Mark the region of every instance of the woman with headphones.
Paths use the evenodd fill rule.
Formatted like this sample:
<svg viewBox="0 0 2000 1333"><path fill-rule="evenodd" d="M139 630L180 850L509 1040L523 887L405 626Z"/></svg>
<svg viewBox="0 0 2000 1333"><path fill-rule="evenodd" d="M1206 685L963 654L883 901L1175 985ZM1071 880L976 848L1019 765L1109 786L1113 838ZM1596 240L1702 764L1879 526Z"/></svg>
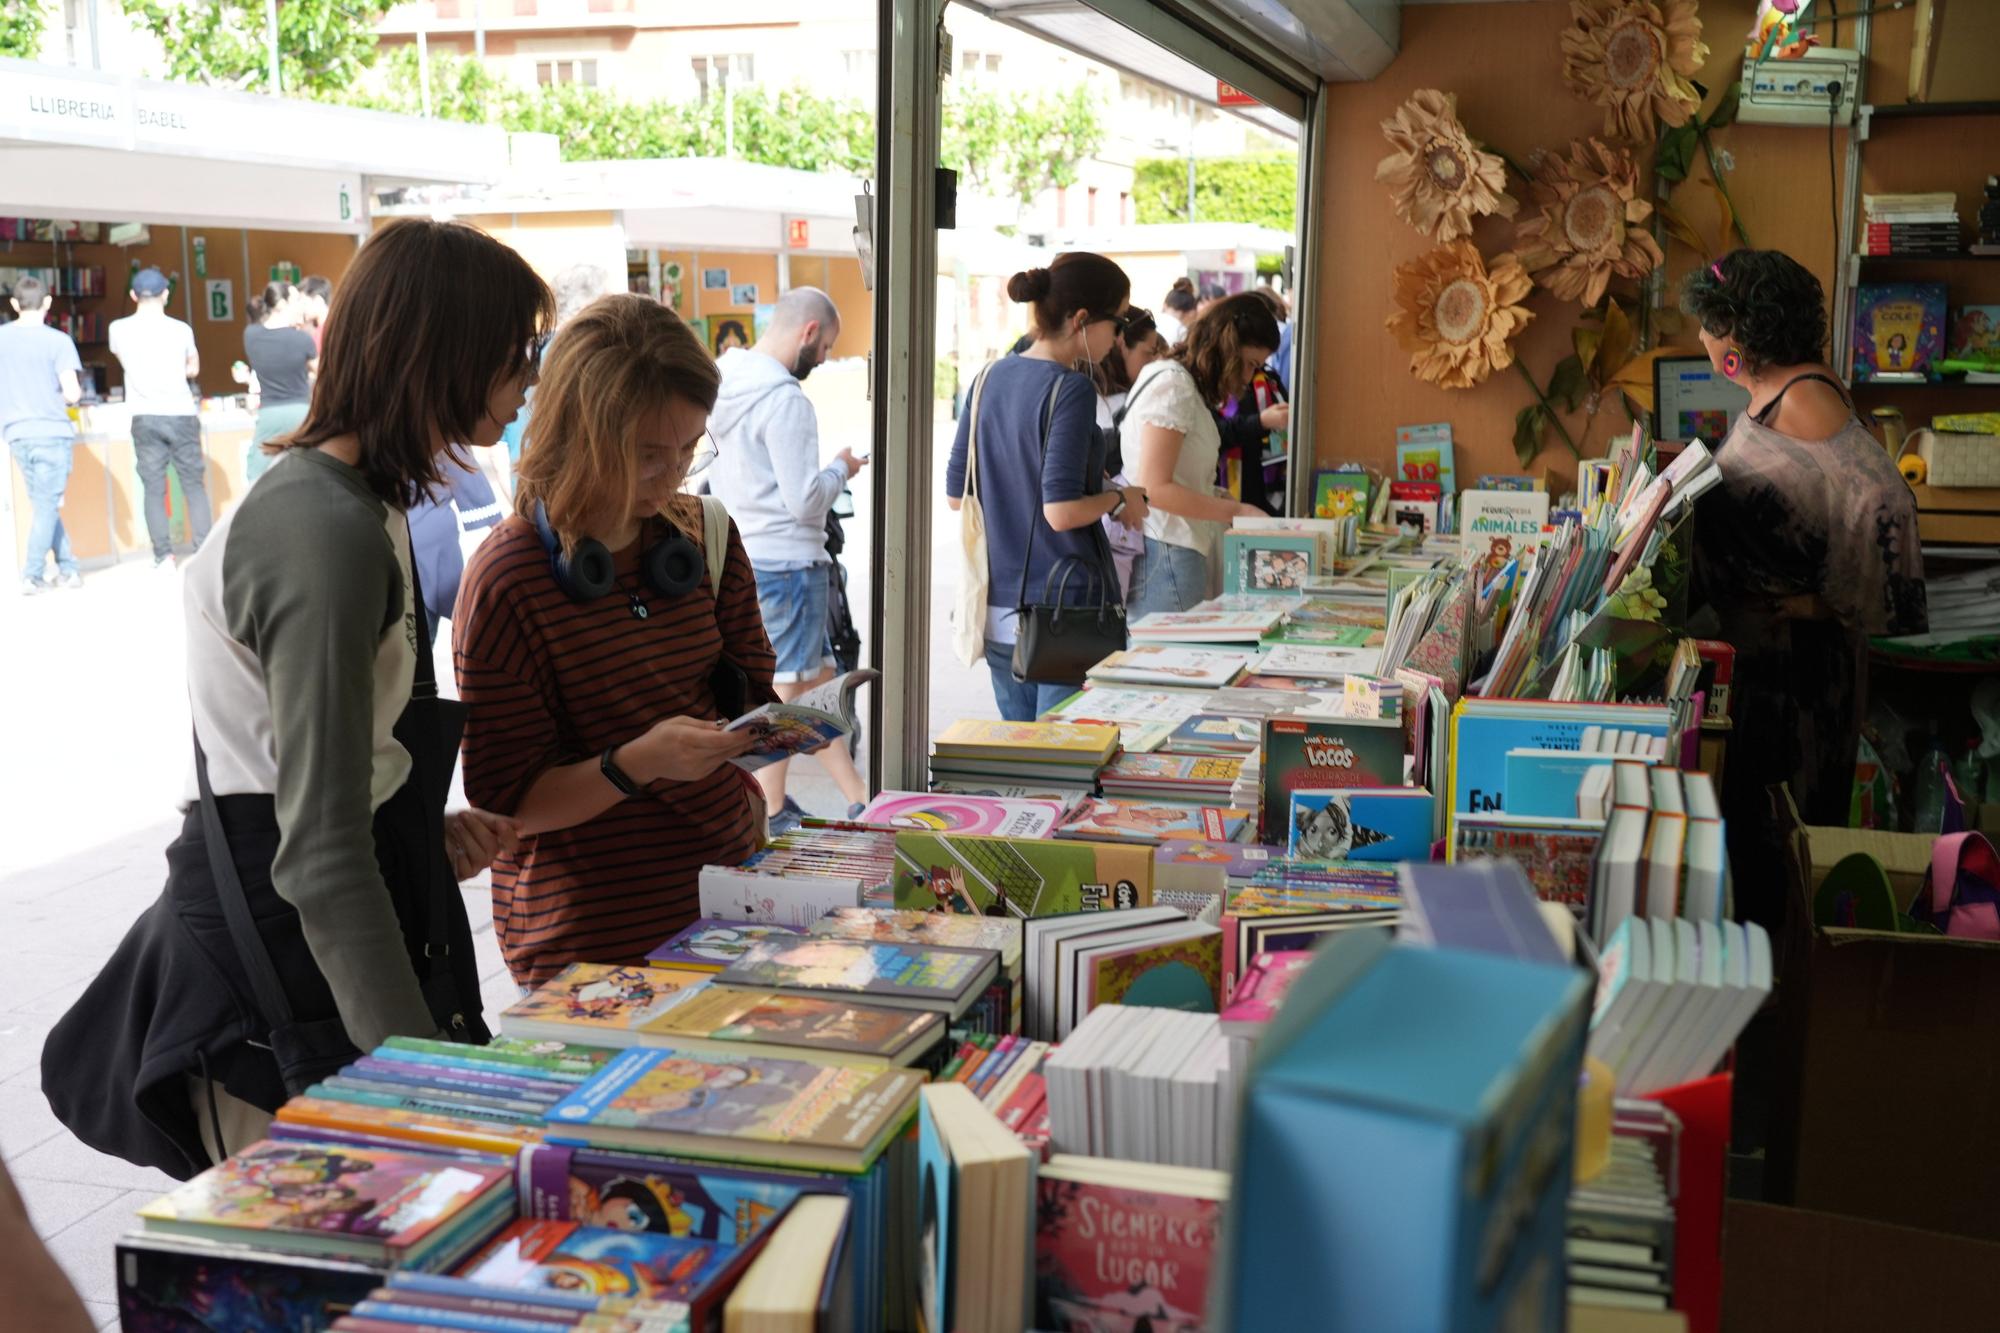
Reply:
<svg viewBox="0 0 2000 1333"><path fill-rule="evenodd" d="M634 962L697 916L697 878L703 864L739 864L757 847L764 815L753 779L727 762L751 748L748 734L720 729L733 716L770 700L775 660L763 627L753 572L734 527L716 502L682 494L720 384L716 364L688 326L669 309L637 295L599 298L563 327L546 353L517 476L515 510L479 548L465 571L454 621L454 656L461 697L470 708L463 753L465 789L476 805L511 815L521 831L519 849L493 863L494 926L514 980L539 985L572 961Z"/></svg>

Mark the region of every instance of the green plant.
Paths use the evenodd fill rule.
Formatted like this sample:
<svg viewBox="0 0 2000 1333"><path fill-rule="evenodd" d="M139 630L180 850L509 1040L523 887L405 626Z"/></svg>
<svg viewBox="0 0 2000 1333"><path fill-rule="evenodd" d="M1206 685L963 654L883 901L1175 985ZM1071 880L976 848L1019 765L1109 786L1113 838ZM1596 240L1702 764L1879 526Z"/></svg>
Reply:
<svg viewBox="0 0 2000 1333"><path fill-rule="evenodd" d="M1291 231L1294 226L1298 184L1296 156L1280 153L1196 160L1195 211L1197 220L1241 222ZM1141 223L1187 222L1187 158L1142 158L1135 163L1133 190L1136 220Z"/></svg>
<svg viewBox="0 0 2000 1333"><path fill-rule="evenodd" d="M180 3L176 0L123 0L124 13L161 42L171 79L233 88L263 89L269 79L265 4L260 0L203 0L199 3ZM277 11L280 75L285 93L321 96L352 87L374 60L378 46L374 23L392 7L393 0L284 0Z"/></svg>
<svg viewBox="0 0 2000 1333"><path fill-rule="evenodd" d="M32 60L38 58L46 24L48 8L47 0L12 0L0 13L0 56Z"/></svg>
<svg viewBox="0 0 2000 1333"><path fill-rule="evenodd" d="M975 85L962 87L953 83L944 106L940 163L957 171L988 197L1015 199L1019 217L1042 190L1075 184L1079 164L1101 148L1105 135L1094 95L1082 84L1063 94L1028 97Z"/></svg>
<svg viewBox="0 0 2000 1333"><path fill-rule="evenodd" d="M1710 133L1734 123L1739 109L1742 85L1740 79L1729 84L1707 118L1697 112L1686 124L1669 130L1660 138L1654 165L1658 178L1675 183L1687 181L1693 164L1695 149L1699 147L1709 168L1709 178L1705 183L1716 197L1721 220L1720 235L1714 246L1663 198L1654 205L1669 234L1708 259L1719 257L1733 229L1742 248L1753 245L1730 198ZM1705 99L1708 91L1696 82L1695 89Z"/></svg>

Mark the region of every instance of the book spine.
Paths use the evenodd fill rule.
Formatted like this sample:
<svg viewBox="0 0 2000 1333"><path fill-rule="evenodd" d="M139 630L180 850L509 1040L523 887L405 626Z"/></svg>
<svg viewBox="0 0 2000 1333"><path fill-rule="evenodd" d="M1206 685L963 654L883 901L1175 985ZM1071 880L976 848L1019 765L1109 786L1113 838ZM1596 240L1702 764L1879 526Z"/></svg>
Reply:
<svg viewBox="0 0 2000 1333"><path fill-rule="evenodd" d="M516 1183L518 1203L522 1217L530 1219L572 1221L569 1184L574 1148L546 1143L526 1146L516 1159Z"/></svg>

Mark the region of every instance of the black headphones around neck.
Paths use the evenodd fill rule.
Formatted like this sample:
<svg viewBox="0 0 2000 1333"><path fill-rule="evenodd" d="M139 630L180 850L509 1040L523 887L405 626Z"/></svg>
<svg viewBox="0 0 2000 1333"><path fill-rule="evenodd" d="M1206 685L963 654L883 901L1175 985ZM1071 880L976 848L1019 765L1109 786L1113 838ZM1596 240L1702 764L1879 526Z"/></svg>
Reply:
<svg viewBox="0 0 2000 1333"><path fill-rule="evenodd" d="M596 600L618 589L613 555L602 543L590 538L580 538L571 553L565 554L543 506L539 501L534 508L534 524L558 585L572 601L580 603ZM639 566L643 581L663 597L679 597L699 586L706 567L701 549L669 522L667 537L643 550Z"/></svg>

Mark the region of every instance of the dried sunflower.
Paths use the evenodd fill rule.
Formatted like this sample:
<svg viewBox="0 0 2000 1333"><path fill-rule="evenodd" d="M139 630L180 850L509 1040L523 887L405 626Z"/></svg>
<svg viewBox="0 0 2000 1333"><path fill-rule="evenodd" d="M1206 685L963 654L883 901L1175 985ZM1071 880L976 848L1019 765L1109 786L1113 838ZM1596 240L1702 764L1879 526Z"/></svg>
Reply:
<svg viewBox="0 0 2000 1333"><path fill-rule="evenodd" d="M1423 234L1447 243L1471 234L1473 215L1514 216L1519 202L1505 192L1505 162L1497 155L1479 151L1456 118L1455 95L1425 88L1414 93L1392 117L1380 123L1385 136L1398 150L1378 163L1376 180L1390 184L1397 213Z"/></svg>
<svg viewBox="0 0 2000 1333"><path fill-rule="evenodd" d="M1517 253L1524 267L1556 296L1594 307L1602 298L1611 276L1638 279L1663 262L1661 249L1641 225L1652 213L1652 205L1639 196L1638 168L1630 152L1592 138L1574 142L1568 157L1553 153L1537 167L1532 199L1540 212L1517 226Z"/></svg>
<svg viewBox="0 0 2000 1333"><path fill-rule="evenodd" d="M1399 309L1385 322L1411 357L1411 372L1418 378L1448 388L1468 388L1486 379L1494 369L1507 367L1515 359L1510 341L1533 316L1518 304L1529 292L1533 283L1514 254L1503 254L1489 267L1471 242L1461 241L1436 249L1395 269L1394 293Z"/></svg>
<svg viewBox="0 0 2000 1333"><path fill-rule="evenodd" d="M1571 0L1572 24L1561 35L1565 77L1579 97L1605 107L1605 133L1644 143L1656 137L1656 120L1671 126L1684 125L1700 106L1700 96L1689 80L1706 61L1710 49L1701 39L1702 25L1695 0Z"/></svg>

